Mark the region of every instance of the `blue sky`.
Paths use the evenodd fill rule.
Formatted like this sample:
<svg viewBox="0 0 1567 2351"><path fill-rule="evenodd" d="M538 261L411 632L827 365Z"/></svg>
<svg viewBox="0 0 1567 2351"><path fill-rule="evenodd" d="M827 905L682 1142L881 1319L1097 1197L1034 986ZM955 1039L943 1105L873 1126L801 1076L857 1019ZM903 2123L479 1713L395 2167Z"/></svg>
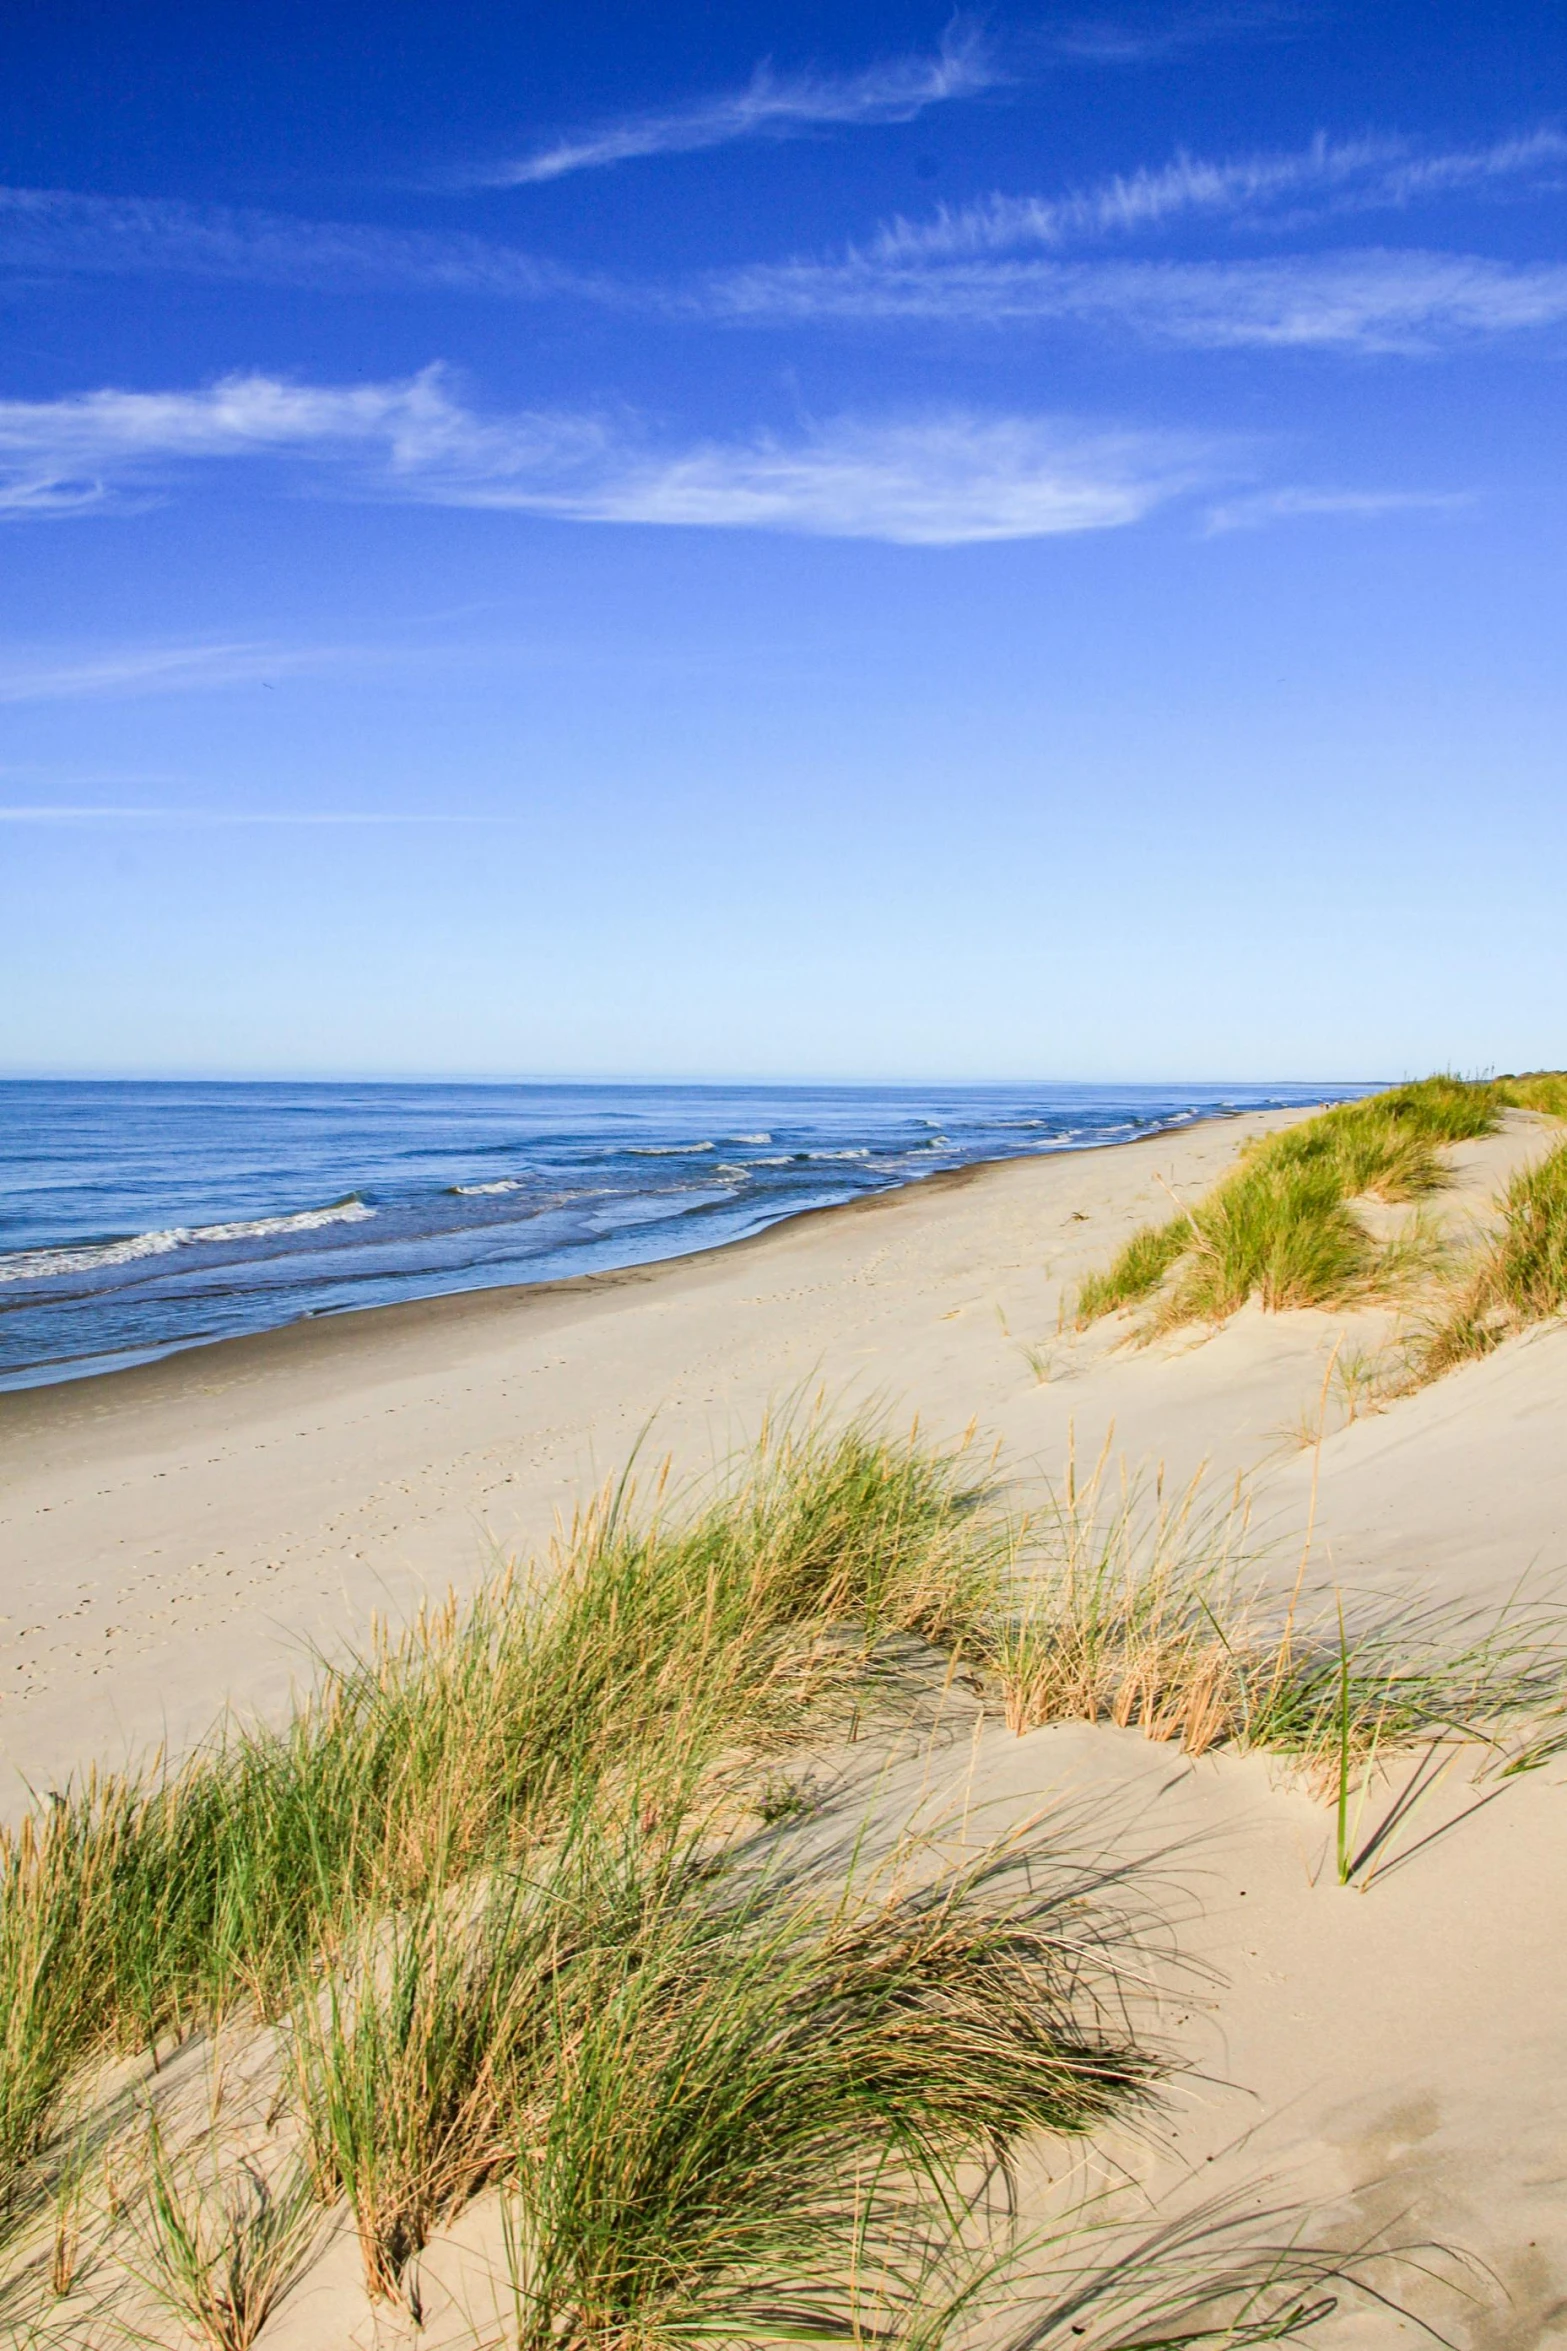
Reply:
<svg viewBox="0 0 1567 2351"><path fill-rule="evenodd" d="M833 6L207 5L17 0L0 27L0 1057L11 1073L1343 1077L1567 1059L1567 594L1562 397L1567 338L1567 16L1549 6L1251 4L1017 9Z"/></svg>

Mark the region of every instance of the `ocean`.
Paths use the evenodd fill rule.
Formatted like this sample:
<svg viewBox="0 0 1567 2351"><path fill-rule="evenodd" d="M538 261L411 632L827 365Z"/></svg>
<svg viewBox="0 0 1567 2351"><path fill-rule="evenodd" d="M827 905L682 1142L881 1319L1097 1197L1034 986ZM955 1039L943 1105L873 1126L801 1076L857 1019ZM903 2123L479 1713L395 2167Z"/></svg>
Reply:
<svg viewBox="0 0 1567 2351"><path fill-rule="evenodd" d="M969 1163L1114 1143L1216 1114L1350 1097L1367 1089L1352 1084L828 1086L38 1082L0 1082L0 1389L39 1385L142 1362L207 1341L381 1303L578 1274L671 1258L752 1234L785 1217Z"/></svg>

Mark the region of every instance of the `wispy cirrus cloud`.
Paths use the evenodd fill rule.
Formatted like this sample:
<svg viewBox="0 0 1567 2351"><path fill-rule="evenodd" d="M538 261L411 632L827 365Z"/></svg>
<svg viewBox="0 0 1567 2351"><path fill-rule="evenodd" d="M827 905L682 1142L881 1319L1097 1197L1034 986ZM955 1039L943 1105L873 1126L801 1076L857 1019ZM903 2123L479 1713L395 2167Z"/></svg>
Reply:
<svg viewBox="0 0 1567 2351"><path fill-rule="evenodd" d="M1106 529L1133 523L1182 492L1216 484L1235 464L1222 442L1193 435L1089 430L1046 417L987 417L955 412L909 420L842 419L793 434L659 447L623 421L565 413L479 414L459 399L444 373L434 367L411 379L354 386L306 386L252 374L193 391L99 391L50 402L0 402L0 509L21 516L76 513L149 494L193 466L260 460L306 473L342 494L524 513L592 523L764 530L935 546Z"/></svg>
<svg viewBox="0 0 1567 2351"><path fill-rule="evenodd" d="M146 494L182 465L220 460L288 459L355 475L362 485L446 492L455 503L461 486L527 479L541 489L562 468L585 464L605 447L605 428L595 420L564 415L521 415L487 423L455 399L440 368L431 368L413 378L348 386L310 386L260 374L229 377L201 390L138 392L108 389L41 402L0 401L0 515L69 514Z"/></svg>
<svg viewBox="0 0 1567 2351"><path fill-rule="evenodd" d="M1448 253L1378 251L1166 263L1054 265L1110 243L1136 243L1191 224L1274 232L1374 209L1404 211L1460 193L1536 194L1567 184L1567 134L1547 126L1482 147L1417 152L1397 139L1315 140L1299 151L1214 160L1189 155L1056 196L993 196L916 220L898 218L838 255L760 263L676 285L569 270L511 246L475 236L397 231L252 211L92 197L58 191L0 189L0 267L23 273L163 274L339 291L404 289L523 301L566 298L705 321L943 320L981 325L1054 318L1132 325L1137 332L1184 341L1364 341L1367 347L1412 348L1443 336L1511 330L1552 299L1553 265L1524 268Z"/></svg>
<svg viewBox="0 0 1567 2351"><path fill-rule="evenodd" d="M920 320L987 326L1055 320L1131 332L1150 340L1214 348L1323 347L1423 354L1463 341L1556 323L1567 301L1567 264L1506 262L1475 255L1393 246L1212 258L1081 258L1085 249L1148 240L1187 223L1292 232L1351 212L1400 211L1460 193L1542 193L1567 185L1567 134L1549 126L1481 147L1418 152L1398 139L1314 140L1303 150L1213 161L1191 155L1056 196L996 196L916 220L897 218L833 258L802 258L715 273L679 298L711 318L783 323Z"/></svg>
<svg viewBox="0 0 1567 2351"><path fill-rule="evenodd" d="M0 269L37 274L168 275L333 291L409 289L528 300L568 293L614 298L608 284L559 267L501 243L466 234L391 230L360 224L309 220L260 210L84 195L72 191L0 187Z"/></svg>
<svg viewBox="0 0 1567 2351"><path fill-rule="evenodd" d="M1207 349L1336 350L1426 356L1474 341L1554 326L1567 320L1567 263L1512 264L1478 256L1402 249L1364 249L1267 261L1058 263L1038 261L967 262L940 269L862 263L794 264L730 274L706 289L711 315L753 321L925 321L998 327L1014 323L1059 321L1128 333L1153 342Z"/></svg>
<svg viewBox="0 0 1567 2351"><path fill-rule="evenodd" d="M284 678L319 672L365 656L342 647L291 648L257 642L206 642L123 646L87 656L12 658L0 661L0 705L101 698L132 694L218 690L246 684L274 685Z"/></svg>
<svg viewBox="0 0 1567 2351"><path fill-rule="evenodd" d="M675 298L713 320L795 322L926 320L988 328L1049 319L1201 348L1332 348L1419 354L1490 336L1546 327L1567 317L1567 267L1397 246L1180 260L1083 255L1083 249L1152 238L1189 223L1291 231L1352 212L1401 211L1459 193L1542 193L1567 185L1567 134L1548 125L1484 146L1418 152L1399 139L1315 140L1299 150L1214 161L1193 154L1061 195L995 195L915 221L896 219L839 255L721 270Z"/></svg>
<svg viewBox="0 0 1567 2351"><path fill-rule="evenodd" d="M1191 436L1083 431L1042 418L978 418L960 413L894 424L841 421L793 442L767 437L742 445L711 445L618 468L600 487L574 496L566 510L591 520L767 529L930 546L1048 536L1123 527L1200 482L1215 467L1216 445Z"/></svg>
<svg viewBox="0 0 1567 2351"><path fill-rule="evenodd" d="M1090 188L1049 197L996 195L962 207L943 207L925 220L896 219L848 257L866 264L952 260L1041 248L1060 251L1161 230L1191 219L1294 227L1349 211L1400 210L1462 192L1552 191L1567 183L1567 132L1547 126L1478 147L1419 152L1404 140L1380 136L1340 142L1319 134L1304 149L1217 160L1181 153L1163 165L1112 176Z"/></svg>
<svg viewBox="0 0 1567 2351"><path fill-rule="evenodd" d="M1475 503L1471 494L1398 490L1292 486L1251 492L1212 507L1204 520L1204 535L1213 536L1266 527L1276 522L1304 519L1378 520L1394 514L1457 514Z"/></svg>
<svg viewBox="0 0 1567 2351"><path fill-rule="evenodd" d="M1232 6L1168 10L1153 15L1082 18L1014 37L1015 65L1004 65L975 17L954 16L936 52L892 58L851 75L780 74L765 60L742 88L671 108L636 113L555 138L516 157L467 168L457 176L464 185L531 186L656 155L693 152L755 138L785 139L825 129L909 122L933 106L982 94L1023 77L1043 62L1139 63L1215 42L1296 29L1305 18L1284 0L1236 0Z"/></svg>
<svg viewBox="0 0 1567 2351"><path fill-rule="evenodd" d="M468 167L456 177L472 186L511 187L544 184L584 170L604 169L651 156L694 152L757 138L788 139L817 130L909 122L934 105L976 96L1004 80L975 23L955 16L935 53L893 58L852 75L780 74L767 61L758 65L744 87L667 110L634 114L560 137L516 157Z"/></svg>
<svg viewBox="0 0 1567 2351"><path fill-rule="evenodd" d="M1250 38L1288 36L1305 30L1311 20L1309 10L1284 0L1236 0L1234 5L1138 11L1065 20L1053 26L1047 40L1051 54L1094 64L1136 65L1166 60L1195 48Z"/></svg>

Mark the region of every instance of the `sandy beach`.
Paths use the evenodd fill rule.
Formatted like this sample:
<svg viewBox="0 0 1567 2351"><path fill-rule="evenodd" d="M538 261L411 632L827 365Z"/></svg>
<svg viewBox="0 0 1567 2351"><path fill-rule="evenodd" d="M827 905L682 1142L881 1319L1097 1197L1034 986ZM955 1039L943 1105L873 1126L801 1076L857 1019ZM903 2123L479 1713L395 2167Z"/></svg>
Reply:
<svg viewBox="0 0 1567 2351"><path fill-rule="evenodd" d="M1312 1474L1301 1431L1315 1424L1332 1351L1376 1342L1389 1317L1244 1311L1218 1332L1130 1350L1114 1323L1061 1333L1062 1302L1132 1229L1216 1181L1249 1138L1289 1125L1295 1113L1220 1121L1144 1142L961 1171L813 1215L709 1255L569 1283L474 1294L322 1320L188 1352L147 1368L0 1397L1 1747L12 1799L81 1765L200 1737L220 1707L277 1708L312 1653L360 1638L375 1612L406 1615L420 1598L469 1587L502 1553L533 1548L636 1448L694 1475L752 1436L767 1411L819 1389L841 1406L878 1403L946 1438L975 1421L1023 1480L1060 1475L1070 1443L1089 1461L1110 1436L1118 1456L1183 1480L1206 1462L1218 1479L1261 1472L1262 1508L1302 1514ZM1491 1596L1567 1542L1567 1453L1560 1442L1567 1359L1553 1334L1524 1344L1332 1437L1320 1454L1318 1520L1325 1554L1348 1579L1419 1576L1433 1593ZM1511 1112L1501 1135L1458 1147L1442 1214L1462 1228L1546 1141L1540 1121Z"/></svg>
<svg viewBox="0 0 1567 2351"><path fill-rule="evenodd" d="M1222 1327L1129 1346L1124 1317L1073 1331L1063 1312L1077 1282L1135 1227L1215 1183L1244 1143L1300 1115L1269 1112L1113 1148L986 1166L812 1216L706 1257L573 1283L387 1308L201 1349L137 1371L0 1398L0 1546L4 1555L0 1730L11 1807L99 1761L189 1747L225 1704L275 1715L324 1653L538 1545L633 1449L693 1476L754 1435L766 1412L821 1390L835 1410L873 1404L946 1440L972 1423L999 1443L1019 1500L1107 1447L1117 1472L1245 1483L1286 1582L1309 1535L1313 1580L1436 1603L1494 1606L1519 1584L1559 1593L1567 1566L1567 1329L1549 1327L1376 1410L1336 1375L1388 1337L1392 1310L1242 1312ZM1050 1800L1088 1800L1131 1850L1158 1851L1182 1950L1212 1972L1168 1999L1164 2028L1191 2070L1153 2130L1111 2142L1104 2156L1167 2197L1183 2182L1265 2201L1275 2190L1347 2239L1381 2230L1473 2257L1469 2305L1431 2290L1430 2311L1454 2342L1503 2351L1567 2340L1567 2134L1559 2088L1567 2073L1567 1792L1560 1763L1508 1783L1468 1820L1462 1775L1440 1793L1421 1830L1457 1823L1365 1891L1333 1883L1323 1802L1265 1757L1185 1756L1127 1731L1066 1726L1016 1738L993 1721L909 1778L906 1797L977 1804L999 1821ZM1547 1121L1510 1111L1497 1135L1455 1148L1437 1213L1456 1230L1483 1223L1500 1185L1550 1143ZM390 2340L390 2320L353 2317L350 2245L267 2331L280 2346ZM1385 2311L1330 2320L1320 2339L1353 2347L1415 2339L1413 2325ZM432 2312L443 2275L460 2276L462 2229L427 2258Z"/></svg>

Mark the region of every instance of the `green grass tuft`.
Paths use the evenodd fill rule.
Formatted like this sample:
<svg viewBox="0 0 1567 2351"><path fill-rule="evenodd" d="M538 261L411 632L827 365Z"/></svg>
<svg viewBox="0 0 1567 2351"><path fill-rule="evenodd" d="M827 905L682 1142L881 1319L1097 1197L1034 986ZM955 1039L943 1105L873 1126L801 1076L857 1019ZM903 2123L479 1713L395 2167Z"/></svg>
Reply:
<svg viewBox="0 0 1567 2351"><path fill-rule="evenodd" d="M1567 1147L1565 1143L1514 1177L1503 1197L1501 1229L1483 1247L1478 1260L1454 1303L1416 1351L1417 1368L1427 1377L1489 1352L1504 1339L1527 1326L1567 1314Z"/></svg>
<svg viewBox="0 0 1567 2351"><path fill-rule="evenodd" d="M1122 1247L1107 1270L1084 1277L1077 1294L1076 1317L1080 1327L1104 1315L1139 1302L1152 1293L1189 1246L1193 1238L1190 1220L1181 1215L1161 1225L1140 1227Z"/></svg>
<svg viewBox="0 0 1567 2351"><path fill-rule="evenodd" d="M1155 1317L1161 1328L1197 1320L1219 1321L1254 1297L1271 1311L1342 1300L1364 1282L1371 1253L1366 1233L1346 1206L1339 1173L1330 1164L1260 1152L1198 1207L1192 1220L1194 1237L1174 1290Z"/></svg>
<svg viewBox="0 0 1567 2351"><path fill-rule="evenodd" d="M1134 1234L1107 1270L1087 1277L1077 1293L1078 1326L1159 1293L1152 1329L1225 1318L1254 1297L1267 1310L1334 1305L1397 1286L1410 1275L1409 1252L1379 1248L1351 1204L1357 1198L1412 1202L1441 1187L1443 1147L1494 1131L1507 1100L1491 1083L1438 1076L1337 1107L1249 1146L1236 1169L1186 1214Z"/></svg>
<svg viewBox="0 0 1567 2351"><path fill-rule="evenodd" d="M1556 1119L1567 1120L1567 1073L1548 1071L1499 1078L1496 1082L1497 1091L1510 1106L1530 1111Z"/></svg>
<svg viewBox="0 0 1567 2351"><path fill-rule="evenodd" d="M155 2124L149 2134L147 2212L142 2226L147 2281L154 2295L210 2351L250 2351L270 2317L307 2267L322 2234L322 2219L307 2173L297 2165L276 2185L252 2161L239 2164L229 2177L207 2181L174 2163Z"/></svg>
<svg viewBox="0 0 1567 2351"><path fill-rule="evenodd" d="M375 2299L401 2297L405 2270L437 2223L454 2214L505 2162L504 2097L506 2078L526 2029L521 2004L541 1987L540 1934L504 1889L468 1919L450 1899L433 1898L389 1922L372 1914L356 1948L323 1989L308 1987L294 2022L296 2082L319 2192L328 2205L343 2195L354 2213L368 2294Z"/></svg>
<svg viewBox="0 0 1567 2351"><path fill-rule="evenodd" d="M881 1646L898 1635L951 1639L988 1592L1005 1534L968 1459L862 1426L782 1428L700 1504L659 1491L645 1510L628 1482L579 1519L533 1586L505 1574L462 1609L452 1604L324 1677L286 1727L226 1732L178 1772L90 1779L0 1842L0 2194L44 2144L71 2073L109 2051L148 2050L242 2008L277 2017L352 1948L367 1909L407 1907L548 1837L594 1776L624 1770L639 1752L676 1745L692 1756L761 1750L875 1697Z"/></svg>
<svg viewBox="0 0 1567 2351"><path fill-rule="evenodd" d="M1052 1868L1037 1838L997 1846L956 1865L908 1843L872 1868L836 1852L755 1851L690 1835L650 1842L634 1818L574 1850L552 1891L565 1958L553 1969L531 2086L519 2109L514 2251L522 2344L683 2341L716 2330L732 2341L775 2332L783 2312L814 2336L851 2333L856 2291L897 2269L899 2247L926 2240L978 2173L1009 2172L1015 2147L1032 2132L1077 2133L1148 2089L1158 2069L1128 2039L1093 1931L1090 1878Z"/></svg>

